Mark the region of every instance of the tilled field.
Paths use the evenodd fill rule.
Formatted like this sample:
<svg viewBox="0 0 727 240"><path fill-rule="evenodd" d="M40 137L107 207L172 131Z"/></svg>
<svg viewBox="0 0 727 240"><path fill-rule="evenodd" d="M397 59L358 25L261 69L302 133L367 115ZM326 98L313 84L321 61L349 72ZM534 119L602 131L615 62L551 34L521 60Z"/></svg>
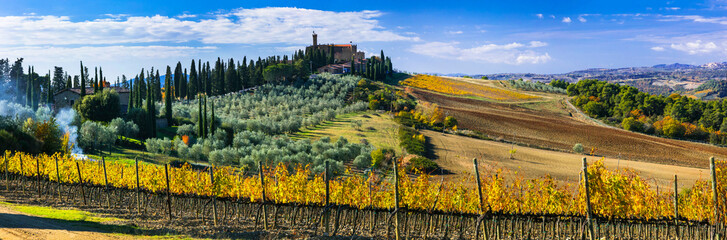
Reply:
<svg viewBox="0 0 727 240"><path fill-rule="evenodd" d="M583 144L587 152L596 147L595 155L639 161L644 161L665 164L705 168L708 167L708 158L713 155L718 159L727 159L727 149L706 144L663 138L585 123L574 118L548 111L531 110L514 105L489 102L465 98L453 97L421 90L414 89L414 95L421 100L436 103L447 113L456 117L460 128L476 130L486 134L493 138L521 143L541 148L555 149L563 151L571 151L574 144L579 143Z"/></svg>

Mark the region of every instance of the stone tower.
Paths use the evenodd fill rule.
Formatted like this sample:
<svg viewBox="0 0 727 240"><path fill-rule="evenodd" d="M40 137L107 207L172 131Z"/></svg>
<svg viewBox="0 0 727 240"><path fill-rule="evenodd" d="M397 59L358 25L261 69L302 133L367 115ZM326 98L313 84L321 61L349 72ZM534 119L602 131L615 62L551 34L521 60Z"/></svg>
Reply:
<svg viewBox="0 0 727 240"><path fill-rule="evenodd" d="M313 36L313 45L314 47L317 46L317 35L313 30L312 38Z"/></svg>

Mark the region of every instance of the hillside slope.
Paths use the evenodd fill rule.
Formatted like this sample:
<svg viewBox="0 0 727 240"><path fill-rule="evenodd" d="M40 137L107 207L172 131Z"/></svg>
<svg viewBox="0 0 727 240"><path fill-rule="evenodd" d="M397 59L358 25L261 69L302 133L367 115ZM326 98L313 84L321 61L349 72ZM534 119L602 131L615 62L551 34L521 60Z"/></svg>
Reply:
<svg viewBox="0 0 727 240"><path fill-rule="evenodd" d="M674 165L706 168L708 164L707 160L711 155L721 159L727 158L727 148L723 148L705 144L663 138L585 123L567 115L551 111L522 107L512 104L507 104L483 101L472 99L448 96L414 88L413 93L420 100L436 103L447 113L456 117L461 128L476 130L484 133L494 138L500 138L539 147L570 151L574 144L579 143L583 144L587 149L596 148L595 154L610 157L619 157L632 160Z"/></svg>

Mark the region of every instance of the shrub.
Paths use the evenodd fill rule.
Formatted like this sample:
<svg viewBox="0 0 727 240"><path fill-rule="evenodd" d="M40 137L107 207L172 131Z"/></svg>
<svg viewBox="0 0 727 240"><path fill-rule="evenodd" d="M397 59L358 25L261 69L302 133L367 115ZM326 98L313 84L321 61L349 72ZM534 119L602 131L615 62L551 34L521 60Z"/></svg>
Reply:
<svg viewBox="0 0 727 240"><path fill-rule="evenodd" d="M644 124L633 117L627 117L629 118L624 118L621 124L623 128L623 129L631 131L640 132L644 131Z"/></svg>
<svg viewBox="0 0 727 240"><path fill-rule="evenodd" d="M422 135L418 133L415 129L403 126L400 126L398 136L400 142L400 146L404 148L409 154L421 155L425 155L425 146L426 138Z"/></svg>
<svg viewBox="0 0 727 240"><path fill-rule="evenodd" d="M90 149L96 149L100 147L107 147L113 145L116 139L116 134L115 129L110 128L102 125L96 122L91 121L87 121L82 124L80 131L79 138L80 138L79 143L80 147Z"/></svg>
<svg viewBox="0 0 727 240"><path fill-rule="evenodd" d="M419 156L418 156L409 160L409 165L406 167L407 171L411 172L415 170L415 169L424 172L429 173L434 171L438 169L439 168L438 164L431 160L427 158Z"/></svg>
<svg viewBox="0 0 727 240"><path fill-rule="evenodd" d="M584 146L582 144L578 143L576 143L573 147L573 151L577 153L583 153L584 149Z"/></svg>
<svg viewBox="0 0 727 240"><path fill-rule="evenodd" d="M80 101L78 101L74 107L84 120L100 121L107 122L119 116L120 109L119 100L119 95L112 89L105 88L101 93L86 96Z"/></svg>
<svg viewBox="0 0 727 240"><path fill-rule="evenodd" d="M184 124L186 125L182 125L177 128L177 135L182 136L186 135L189 136L196 136L197 130L196 126L191 124Z"/></svg>
<svg viewBox="0 0 727 240"><path fill-rule="evenodd" d="M115 118L109 123L109 127L114 128L117 135L129 138L135 138L139 132L139 128L136 124L131 121L124 121L123 119L119 118Z"/></svg>

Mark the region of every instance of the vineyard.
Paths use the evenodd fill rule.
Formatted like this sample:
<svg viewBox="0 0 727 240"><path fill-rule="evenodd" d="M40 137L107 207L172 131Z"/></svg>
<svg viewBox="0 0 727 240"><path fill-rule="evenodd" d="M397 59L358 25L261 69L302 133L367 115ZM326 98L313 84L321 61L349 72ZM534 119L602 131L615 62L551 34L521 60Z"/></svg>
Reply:
<svg viewBox="0 0 727 240"><path fill-rule="evenodd" d="M436 76L426 75L420 74L407 79L401 82L402 85L425 89L442 93L456 95L463 95L479 97L496 100L529 100L539 98L536 96L519 93L514 91L476 84L463 82L444 78Z"/></svg>
<svg viewBox="0 0 727 240"><path fill-rule="evenodd" d="M715 162L712 178L716 181L699 181L691 188L675 192L655 190L635 172L628 170L613 171L605 168L601 161L592 161L590 166L583 165L587 172L579 185L562 185L547 177L525 180L516 176L506 176L500 171L480 171L475 160L476 177L463 177L457 182L445 182L427 174L409 175L395 165L393 173L370 173L365 176L347 173L332 177L328 173L314 174L307 166L287 166L282 164L268 168L262 166L255 172L229 167L193 168L187 164L178 168L167 165L135 164L75 159L61 154L32 156L27 154L6 152L1 163L5 190L34 194L50 201L69 201L79 204L125 209L151 218L190 219L216 225L254 225L256 229L287 228L318 234L379 237L397 236L409 238L473 238L484 237L517 239L542 238L571 238L615 236L619 239L705 239L716 232L723 236L727 213L724 202L727 191L722 185L727 179L722 170L727 168L727 162Z"/></svg>

